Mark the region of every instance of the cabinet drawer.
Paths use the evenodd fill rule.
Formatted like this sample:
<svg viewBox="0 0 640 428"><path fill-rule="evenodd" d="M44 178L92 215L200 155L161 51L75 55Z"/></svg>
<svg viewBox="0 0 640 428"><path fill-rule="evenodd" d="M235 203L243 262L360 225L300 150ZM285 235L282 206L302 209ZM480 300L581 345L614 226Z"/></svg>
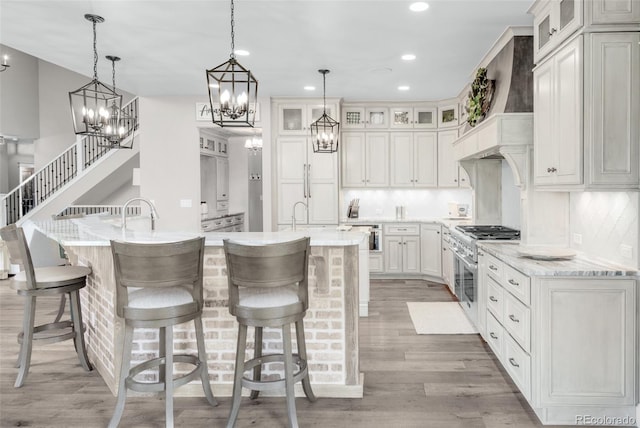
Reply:
<svg viewBox="0 0 640 428"><path fill-rule="evenodd" d="M417 224L389 224L384 226L384 233L387 235L419 235L420 231L420 226Z"/></svg>
<svg viewBox="0 0 640 428"><path fill-rule="evenodd" d="M506 290L512 294L525 304L530 305L530 278L508 265L504 265L503 276L503 281L502 283Z"/></svg>
<svg viewBox="0 0 640 428"><path fill-rule="evenodd" d="M530 348L530 309L523 304L511 295L505 292L504 295L504 307L503 324L508 333L520 344L525 351L529 352Z"/></svg>
<svg viewBox="0 0 640 428"><path fill-rule="evenodd" d="M530 400L531 378L531 365L530 356L514 341L512 337L507 334L504 337L502 363L514 382L518 387L527 400Z"/></svg>
<svg viewBox="0 0 640 428"><path fill-rule="evenodd" d="M381 273L379 272L384 272L383 257L382 253L373 253L375 254L370 253L369 256L369 271L372 272Z"/></svg>
<svg viewBox="0 0 640 428"><path fill-rule="evenodd" d="M217 211L221 211L228 210L229 204L229 202L227 201L218 201L216 205Z"/></svg>
<svg viewBox="0 0 640 428"><path fill-rule="evenodd" d="M488 274L492 276L498 283L502 283L503 271L504 267L502 262L493 256L489 254L484 253L485 255L485 262Z"/></svg>
<svg viewBox="0 0 640 428"><path fill-rule="evenodd" d="M490 311L487 311L486 324L486 335L485 339L490 346L495 355L500 359L502 358L503 350L503 344L505 332L502 326L496 319Z"/></svg>
<svg viewBox="0 0 640 428"><path fill-rule="evenodd" d="M504 300L504 293L503 289L492 277L488 276L486 280L487 287L486 302L487 309L493 313L497 320L501 323L503 322Z"/></svg>

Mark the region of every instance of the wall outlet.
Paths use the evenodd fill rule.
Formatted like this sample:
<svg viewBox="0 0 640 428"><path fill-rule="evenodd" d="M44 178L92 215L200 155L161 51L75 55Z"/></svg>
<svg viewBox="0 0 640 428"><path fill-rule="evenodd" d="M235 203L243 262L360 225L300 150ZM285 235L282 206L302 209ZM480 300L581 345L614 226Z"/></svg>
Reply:
<svg viewBox="0 0 640 428"><path fill-rule="evenodd" d="M581 245L582 243L582 234L577 233L573 233L573 242L576 244Z"/></svg>
<svg viewBox="0 0 640 428"><path fill-rule="evenodd" d="M183 208L191 208L192 206L192 200L190 199L181 199L180 202L180 207Z"/></svg>
<svg viewBox="0 0 640 428"><path fill-rule="evenodd" d="M629 245L627 245L621 244L619 250L620 248L620 253L622 257L630 259L633 257L633 247Z"/></svg>

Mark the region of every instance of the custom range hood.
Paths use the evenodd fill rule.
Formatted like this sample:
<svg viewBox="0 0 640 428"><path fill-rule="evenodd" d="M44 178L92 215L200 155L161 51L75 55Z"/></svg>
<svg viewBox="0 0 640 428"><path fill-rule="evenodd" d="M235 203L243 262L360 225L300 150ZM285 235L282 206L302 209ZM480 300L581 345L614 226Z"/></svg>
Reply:
<svg viewBox="0 0 640 428"><path fill-rule="evenodd" d="M513 172L516 185L524 188L528 179L529 153L533 144L533 39L531 27L508 27L477 67L486 68L486 77L493 82L493 91L490 97L489 107L475 126L466 123L460 136L453 146L454 157L472 176L473 162L467 162L478 159L505 159L509 164Z"/></svg>

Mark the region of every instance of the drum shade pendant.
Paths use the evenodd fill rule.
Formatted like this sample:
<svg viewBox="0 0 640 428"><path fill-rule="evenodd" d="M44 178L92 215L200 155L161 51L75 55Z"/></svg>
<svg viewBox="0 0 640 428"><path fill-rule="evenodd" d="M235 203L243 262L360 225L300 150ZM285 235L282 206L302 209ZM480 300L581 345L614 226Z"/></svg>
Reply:
<svg viewBox="0 0 640 428"><path fill-rule="evenodd" d="M115 149L132 149L134 137L133 134L137 126L137 117L122 109L118 112L118 106L113 101L109 109L109 116L105 130L106 138L100 145L109 147ZM114 92L116 92L115 67L115 63L121 59L120 57L108 55L104 57L112 63L112 87ZM127 144L122 144L129 135L133 136L129 139ZM130 112L135 114L135 111Z"/></svg>
<svg viewBox="0 0 640 428"><path fill-rule="evenodd" d="M321 117L310 125L313 151L319 153L332 153L337 152L338 148L339 128L339 123L326 114L326 75L331 71L326 69L321 69L317 71L323 75L323 113Z"/></svg>
<svg viewBox="0 0 640 428"><path fill-rule="evenodd" d="M72 92L69 92L69 97L75 134L108 138L106 130L112 120L119 121L119 116L122 105L122 96L109 87L98 80L97 69L97 65L98 57L96 43L96 24L104 22L104 18L96 15L89 14L85 14L84 17L93 24L93 34L94 70L93 80L86 85ZM110 110L114 104L117 108L114 111ZM116 118L111 117L112 113L117 114Z"/></svg>
<svg viewBox="0 0 640 428"><path fill-rule="evenodd" d="M253 74L235 59L234 30L234 2L231 0L231 50L230 59L222 64L206 71L209 97L213 123L223 127L253 127L257 105L257 96L258 82Z"/></svg>

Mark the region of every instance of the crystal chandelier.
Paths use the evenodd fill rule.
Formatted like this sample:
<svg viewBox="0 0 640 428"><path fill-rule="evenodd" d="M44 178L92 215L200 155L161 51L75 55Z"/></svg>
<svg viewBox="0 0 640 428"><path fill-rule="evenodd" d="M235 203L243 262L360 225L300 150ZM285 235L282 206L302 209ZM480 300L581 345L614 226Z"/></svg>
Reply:
<svg viewBox="0 0 640 428"><path fill-rule="evenodd" d="M104 138L108 137L106 130L110 123L114 120L118 123L122 102L122 96L117 93L112 89L98 80L97 71L97 65L98 57L96 43L96 24L104 22L104 18L96 15L89 14L85 14L84 17L93 24L93 34L94 70L93 80L86 85L74 91L69 93L69 97L75 134L94 136ZM114 112L118 116L115 118L111 117ZM116 110L112 110L113 105L117 106Z"/></svg>
<svg viewBox="0 0 640 428"><path fill-rule="evenodd" d="M209 97L211 107L213 123L223 127L253 127L257 105L257 95L258 83L251 71L243 67L235 58L234 29L234 2L231 0L231 52L229 60L218 66L206 71Z"/></svg>
<svg viewBox="0 0 640 428"><path fill-rule="evenodd" d="M321 117L310 125L313 151L319 153L332 153L337 152L338 148L339 128L339 123L326 114L326 75L331 71L326 69L321 69L317 71L323 75L323 113Z"/></svg>
<svg viewBox="0 0 640 428"><path fill-rule="evenodd" d="M115 149L122 148L133 149L133 134L128 144L122 144L128 135L135 131L137 118L128 114L123 110L118 111L118 106L113 101L109 109L109 116L105 130L106 137L104 141L105 144L99 144L102 146L107 146ZM108 55L104 57L112 63L112 88L115 93L116 91L115 68L115 63L122 59L116 56Z"/></svg>

